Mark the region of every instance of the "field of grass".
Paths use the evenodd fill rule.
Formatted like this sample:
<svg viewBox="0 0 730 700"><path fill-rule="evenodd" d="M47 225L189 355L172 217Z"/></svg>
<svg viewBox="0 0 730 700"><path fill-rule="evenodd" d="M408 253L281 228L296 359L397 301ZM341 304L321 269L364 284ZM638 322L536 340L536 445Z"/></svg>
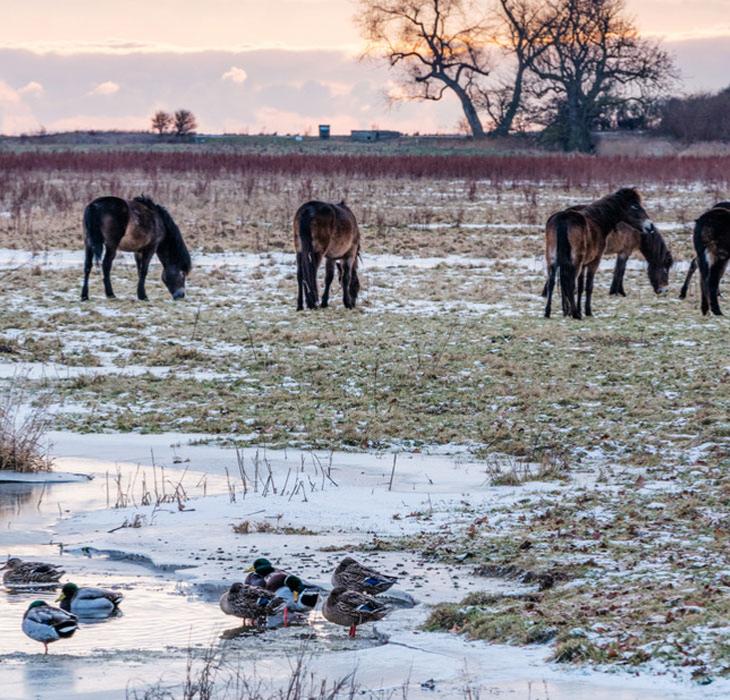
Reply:
<svg viewBox="0 0 730 700"><path fill-rule="evenodd" d="M370 548L412 548L463 566L464 575L507 575L539 583L540 590L525 597L476 598L435 609L428 627L467 633L477 638L518 643L553 641L555 659L590 663L651 664L689 668L699 682L729 672L730 401L726 319L700 317L696 288L685 303L675 298L684 273L674 270L670 296L655 298L640 264L628 271L628 299L608 298L609 269L599 273L592 320L542 319L541 223L552 210L599 195L606 186L569 187L525 183L501 187L475 179L302 176L257 173L247 177L149 174L138 171L79 176L67 171L33 171L26 176L27 194L11 186L0 206L0 246L39 251L32 263L4 268L0 344L6 377L14 368L35 399L53 404L54 427L78 431L172 431L201 434L226 443L342 449L469 451L485 460L485 485L545 480L545 490L508 507L463 505L473 524L402 541L373 540ZM153 267L148 283L149 303L135 302L133 264L115 264L117 300L104 300L98 274L92 280L91 303L79 303L80 270L47 250L79 247L81 210L89 198L111 192L131 195L145 191L170 207L196 254L185 303L170 302ZM349 200L364 227L363 290L358 310L346 313L338 299L330 309L296 314L290 219L299 202L312 197ZM643 187L647 209L665 234L677 261L689 260L691 219L725 194L713 184L682 187L649 182Z"/></svg>

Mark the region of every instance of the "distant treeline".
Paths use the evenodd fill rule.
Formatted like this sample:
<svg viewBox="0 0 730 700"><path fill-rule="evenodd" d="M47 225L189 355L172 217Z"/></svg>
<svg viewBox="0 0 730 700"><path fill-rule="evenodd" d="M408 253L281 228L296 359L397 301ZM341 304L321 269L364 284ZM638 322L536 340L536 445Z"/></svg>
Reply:
<svg viewBox="0 0 730 700"><path fill-rule="evenodd" d="M673 98L666 101L660 108L660 120L657 131L686 142L730 140L730 86L715 94L705 93L682 98Z"/></svg>

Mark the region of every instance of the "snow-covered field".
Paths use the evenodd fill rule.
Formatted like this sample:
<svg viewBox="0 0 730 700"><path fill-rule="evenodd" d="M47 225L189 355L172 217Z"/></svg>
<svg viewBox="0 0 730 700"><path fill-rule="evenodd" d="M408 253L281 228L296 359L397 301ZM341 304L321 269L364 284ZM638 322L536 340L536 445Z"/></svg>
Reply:
<svg viewBox="0 0 730 700"><path fill-rule="evenodd" d="M547 210L585 193L553 192L547 202L528 192L478 192L472 201L462 183L447 183L426 202L419 186L374 184L374 204L366 210L360 308L348 314L336 296L329 310L296 314L293 255L281 251L289 235L262 192L212 225L212 205L181 216L184 232L200 244L184 304L168 300L155 262L148 277L149 304L134 301L134 260L118 257L113 274L118 300L104 300L99 275L92 276L91 303L79 303L81 254L50 245L44 253L0 249L0 386L28 411L48 412L52 429L47 438L57 473L82 473L95 478L48 484L0 484L0 553L63 563L68 579L124 589L123 617L84 627L70 640L53 645L48 659L19 629L30 596L0 592L0 668L4 698L123 697L161 682L178 694L190 653L196 670L212 648L220 683L236 672L282 685L289 678L291 658L302 652L316 676L333 680L355 671L366 698L400 697L405 683L409 698L502 697L518 700L723 698L730 696L730 558L727 321L701 318L695 289L684 303L675 298L687 264L686 222L705 191L651 192L678 263L672 272L672 294L655 298L640 259L629 263L626 300L607 297L612 259L602 264L594 300L595 318L581 323L544 319L539 224ZM315 612L310 625L246 636L217 607L217 597L259 555L326 586L333 567L347 552L400 576L399 591L416 599L352 641ZM47 234L51 243L66 241L71 217ZM263 213L254 226L248 209L258 203Z"/></svg>

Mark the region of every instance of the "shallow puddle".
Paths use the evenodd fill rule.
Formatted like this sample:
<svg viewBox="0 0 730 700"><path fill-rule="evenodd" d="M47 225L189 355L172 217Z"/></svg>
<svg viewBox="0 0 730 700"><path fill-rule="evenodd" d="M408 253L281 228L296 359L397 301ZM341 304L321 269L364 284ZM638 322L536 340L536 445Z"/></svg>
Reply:
<svg viewBox="0 0 730 700"><path fill-rule="evenodd" d="M106 575L87 573L73 578L80 585L102 586L122 591L124 595L119 615L103 620L81 618L79 628L72 638L50 644L50 654L65 654L81 657L110 653L159 653L220 645L226 650L273 654L284 654L305 644L311 653L338 650L351 650L367 648L384 643L384 639L375 635L371 629L364 629L356 640L347 639L346 630L330 626L317 611L311 615L308 624L258 631L242 627L238 619L222 614L216 600L205 600L197 595L194 588L184 588L179 584L161 577L138 575L134 576L118 574ZM59 591L3 591L0 595L0 656L20 653L35 654L44 652L42 645L26 637L21 630L22 617L31 601L41 599L53 605ZM206 598L215 598L207 591Z"/></svg>

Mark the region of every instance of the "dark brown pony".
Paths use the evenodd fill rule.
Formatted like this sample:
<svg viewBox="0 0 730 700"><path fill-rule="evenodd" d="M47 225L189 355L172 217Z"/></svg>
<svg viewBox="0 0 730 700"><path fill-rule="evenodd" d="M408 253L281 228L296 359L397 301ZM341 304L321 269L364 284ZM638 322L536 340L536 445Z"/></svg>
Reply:
<svg viewBox="0 0 730 700"><path fill-rule="evenodd" d="M551 216L546 225L546 260L548 272L547 303L545 309L545 317L550 318L552 298L557 274L559 269L563 314L581 319L581 299L584 288L586 293L585 310L586 317L592 315L591 305L594 277L604 251L608 235L621 223L625 223L648 234L656 230L643 207L639 193L633 188L625 188L583 207L566 209Z"/></svg>
<svg viewBox="0 0 730 700"><path fill-rule="evenodd" d="M673 258L661 234L657 231L650 234L642 233L636 229L621 222L607 237L604 255L617 255L610 291L610 295L616 295L627 296L623 284L627 261L635 251L639 250L647 262L647 273L650 283L656 294L665 294L668 290L669 272L673 264ZM547 297L548 283L547 280L543 289L542 296ZM580 211L581 207L572 207L571 209Z"/></svg>
<svg viewBox="0 0 730 700"><path fill-rule="evenodd" d="M622 222L608 237L604 253L609 255L616 254L617 258L609 294L626 296L623 284L627 262L632 253L639 250L647 262L647 273L651 285L657 295L664 294L668 291L669 277L669 272L673 264L673 258L662 236L656 229L651 233L644 233Z"/></svg>
<svg viewBox="0 0 730 700"><path fill-rule="evenodd" d="M691 280L698 266L697 258L695 256L691 262L683 285L680 292L679 298L684 299L686 298ZM723 201L714 205L713 209L718 208L722 208L730 210L730 201Z"/></svg>
<svg viewBox="0 0 730 700"><path fill-rule="evenodd" d="M358 258L360 250L360 234L354 214L343 201L338 204L311 201L302 205L295 214L293 225L297 265L298 296L297 301L297 310L302 310L305 302L309 309L316 308L319 302L317 274L322 258L326 258L325 285L321 303L323 308L328 306L330 289L333 280L336 264L342 286L344 307L351 309L355 307L360 285L357 273Z"/></svg>
<svg viewBox="0 0 730 700"><path fill-rule="evenodd" d="M163 267L162 280L175 300L185 297L185 282L191 268L191 259L179 229L167 210L147 197L140 196L130 200L110 196L95 199L86 207L83 218L85 247L84 279L82 288L81 299L88 300L88 281L93 262L101 262L106 297L114 298L110 275L112 264L118 250L134 252L138 273L137 298L146 301L145 281L152 256L156 253Z"/></svg>
<svg viewBox="0 0 730 700"><path fill-rule="evenodd" d="M722 315L719 305L719 284L730 259L730 208L723 206L716 206L701 215L695 223L693 239L697 264L700 273L702 297L701 309L704 316L710 311L715 315Z"/></svg>

